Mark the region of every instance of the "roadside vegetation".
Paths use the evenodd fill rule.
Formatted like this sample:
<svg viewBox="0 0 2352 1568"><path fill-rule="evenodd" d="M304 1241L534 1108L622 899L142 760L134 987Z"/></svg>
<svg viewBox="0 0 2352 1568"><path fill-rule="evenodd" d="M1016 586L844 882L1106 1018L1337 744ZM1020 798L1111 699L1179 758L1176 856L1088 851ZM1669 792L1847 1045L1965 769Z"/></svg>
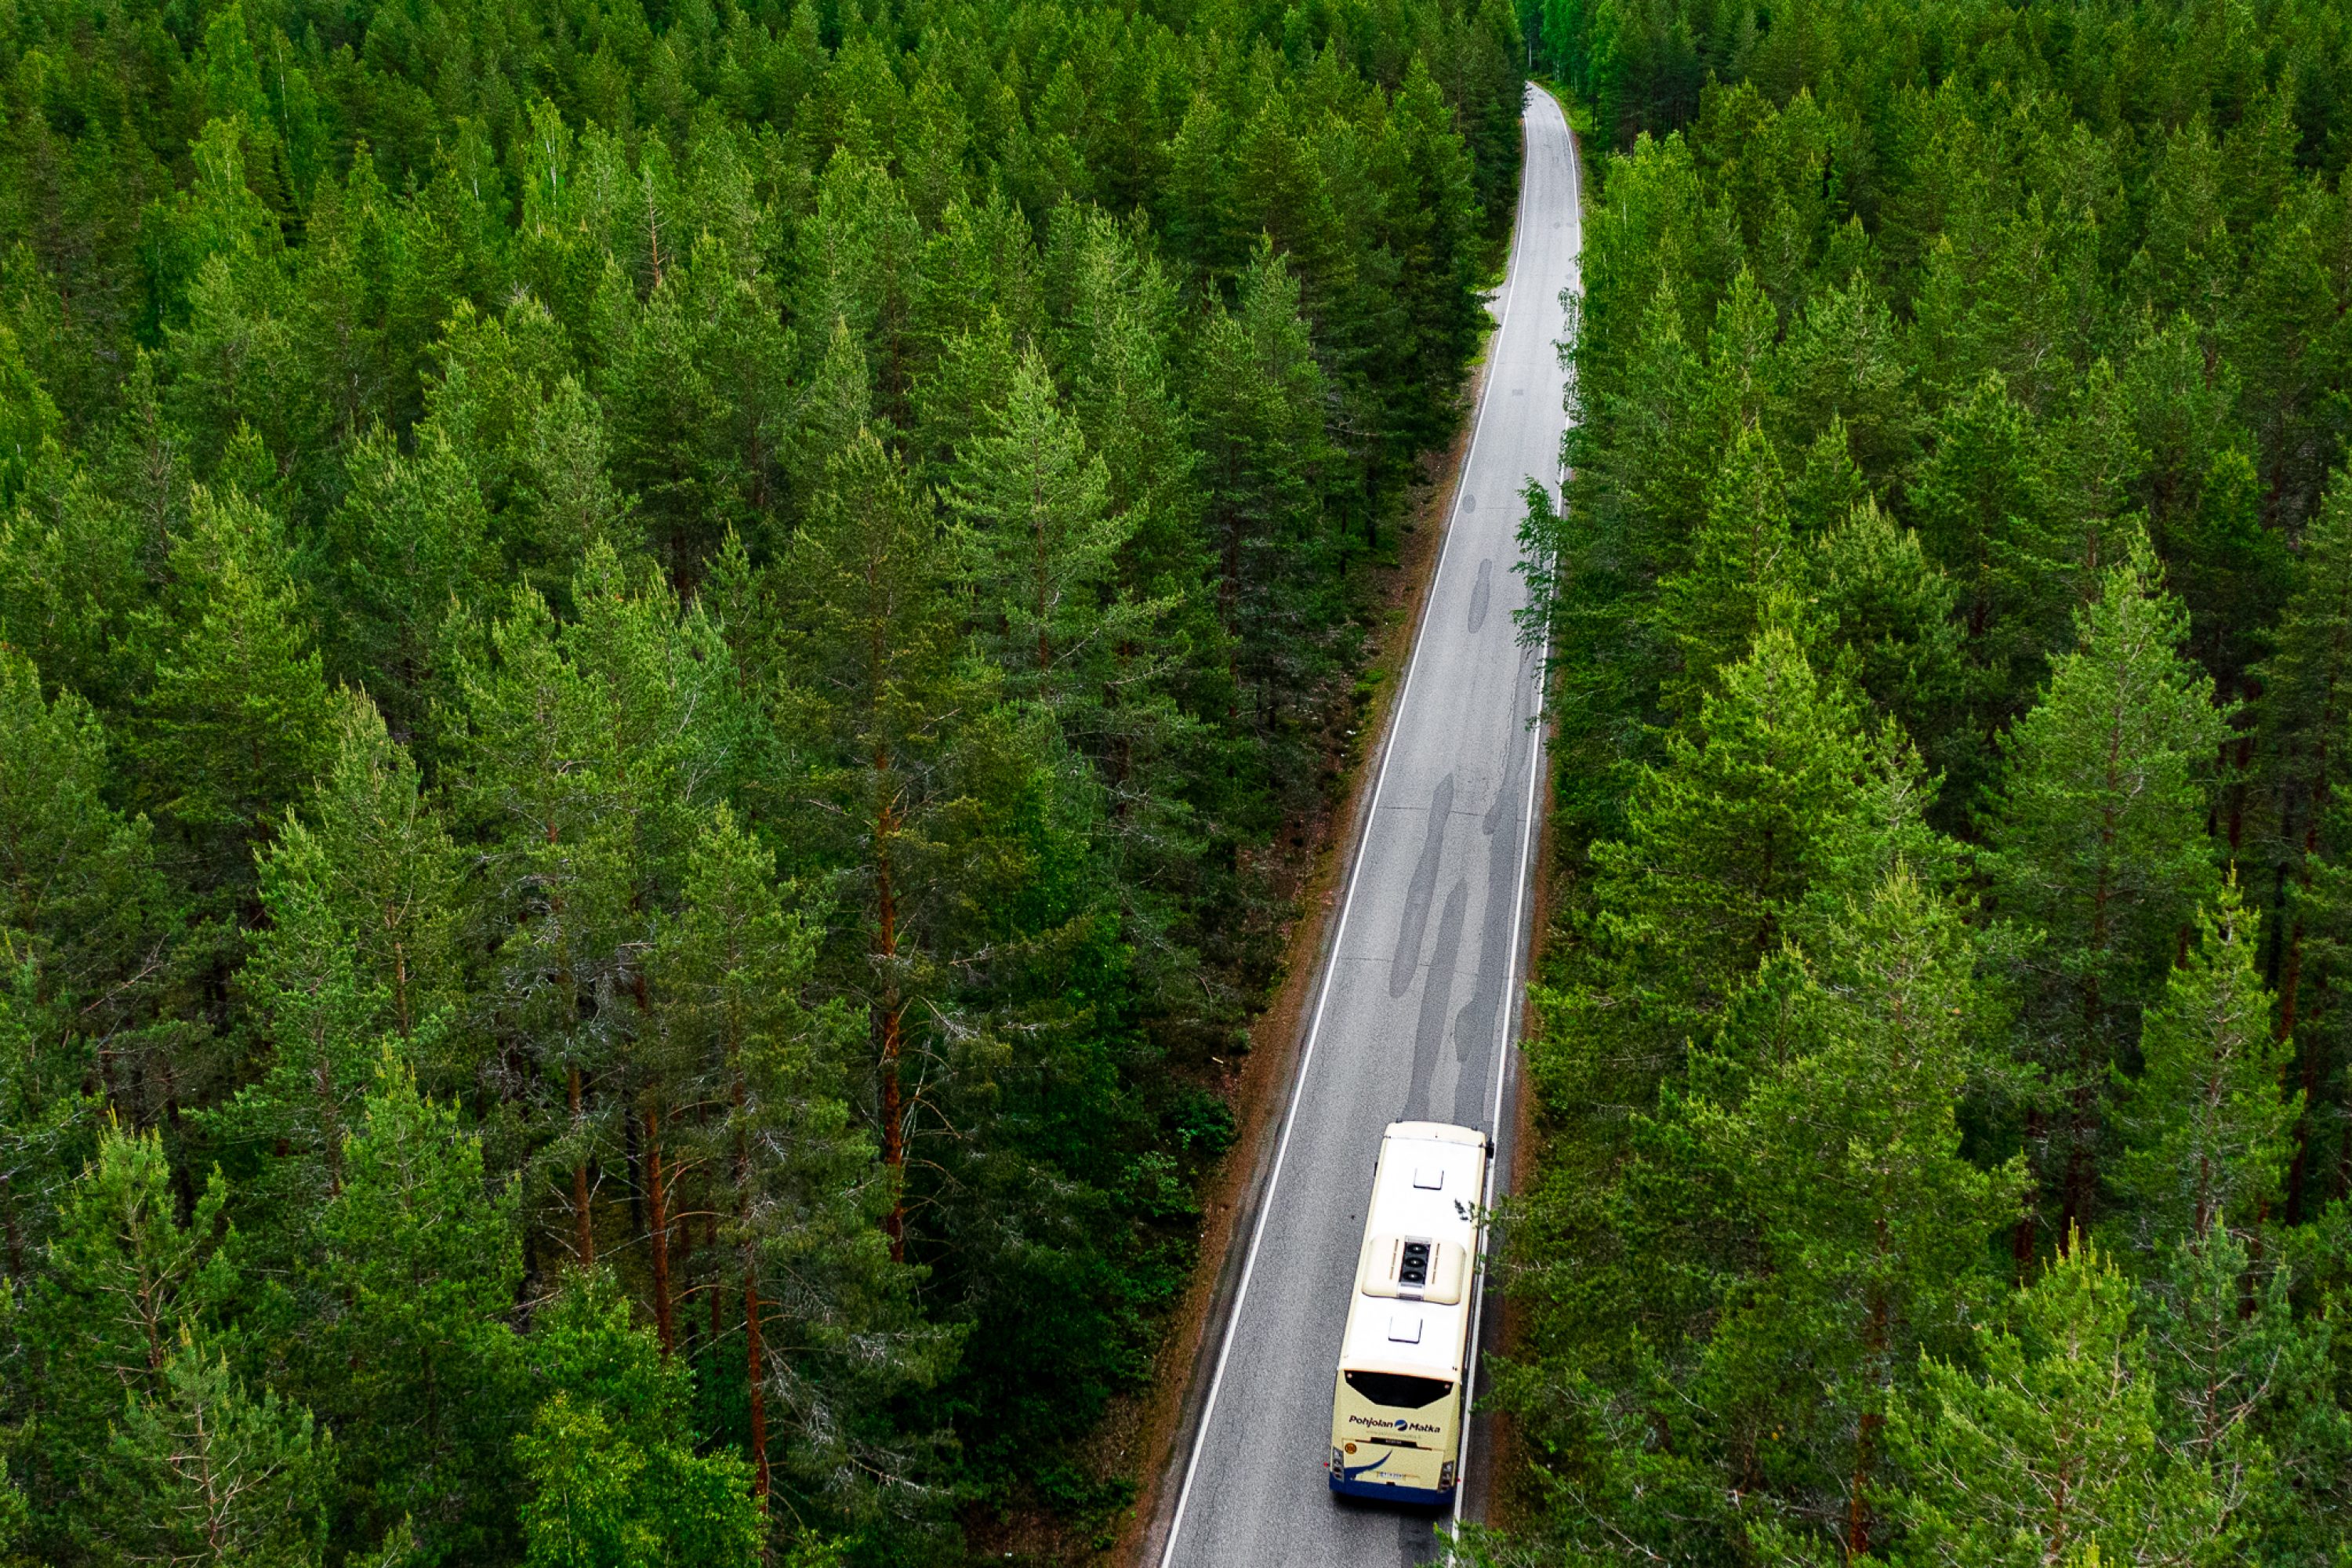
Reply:
<svg viewBox="0 0 2352 1568"><path fill-rule="evenodd" d="M1532 1187L1510 1211L1505 1277L1521 1336L1494 1386L1517 1433L1510 1530L1475 1542L1477 1561L1501 1563L2313 1564L2337 1563L2352 1532L2352 1345L2340 1329L2352 1272L2352 479L2342 468L2352 426L2352 14L2329 0L1733 5L1549 0L1526 22L1531 54L1593 118L1564 508L1534 503L1528 526L1554 656L1559 905L1529 1054L1541 1152Z"/></svg>
<svg viewBox="0 0 2352 1568"><path fill-rule="evenodd" d="M1268 5L527 0L26 0L0 16L0 1556L30 1564L950 1564L1007 1513L1044 1518L1081 1548L1132 1492L1087 1447L1192 1267L1195 1182L1230 1136L1217 1077L1279 954L1283 832L1324 798L1415 459L1449 438L1516 188L1522 39L1496 0Z"/></svg>

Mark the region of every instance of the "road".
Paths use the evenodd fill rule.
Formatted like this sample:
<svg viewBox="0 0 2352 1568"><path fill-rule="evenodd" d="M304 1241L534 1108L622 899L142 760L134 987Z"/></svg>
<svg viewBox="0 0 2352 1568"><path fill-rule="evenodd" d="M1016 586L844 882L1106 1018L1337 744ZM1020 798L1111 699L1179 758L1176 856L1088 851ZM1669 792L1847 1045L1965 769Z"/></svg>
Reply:
<svg viewBox="0 0 2352 1568"><path fill-rule="evenodd" d="M1529 723L1538 700L1538 660L1517 639L1515 615L1528 596L1515 564L1526 481L1556 481L1563 426L1562 289L1575 285L1580 236L1575 151L1558 103L1531 89L1524 112L1525 165L1512 255L1465 469L1326 961L1276 1156L1260 1191L1242 1275L1216 1346L1217 1359L1157 1559L1166 1568L1312 1568L1428 1562L1439 1552L1430 1515L1336 1501L1323 1476L1333 1384L1374 1153L1387 1122L1420 1118L1484 1127L1506 1142L1493 1169L1508 1170L1508 1117L1502 1116L1524 975L1539 736ZM1485 1422L1475 1422L1465 1463L1473 1517L1483 1496Z"/></svg>

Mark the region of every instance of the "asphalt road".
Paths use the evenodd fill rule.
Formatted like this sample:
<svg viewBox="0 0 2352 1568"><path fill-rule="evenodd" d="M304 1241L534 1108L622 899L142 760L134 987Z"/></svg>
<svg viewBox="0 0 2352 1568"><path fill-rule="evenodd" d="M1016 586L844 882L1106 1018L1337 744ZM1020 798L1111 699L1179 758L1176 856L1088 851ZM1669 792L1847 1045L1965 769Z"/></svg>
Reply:
<svg viewBox="0 0 2352 1568"><path fill-rule="evenodd" d="M1485 1128L1505 1140L1493 1170L1508 1170L1508 1116L1497 1116L1516 1084L1511 1048L1524 982L1538 756L1538 659L1519 643L1515 616L1528 596L1515 564L1526 481L1556 482L1563 421L1562 290L1575 284L1580 236L1575 153L1560 109L1546 92L1529 89L1524 118L1526 163L1508 276L1494 304L1499 316L1465 468L1326 963L1276 1158L1259 1196L1242 1276L1216 1346L1217 1361L1157 1559L1167 1568L1301 1568L1424 1563L1438 1554L1433 1515L1334 1500L1324 1480L1332 1389L1374 1157L1382 1130L1392 1120L1433 1120ZM1484 1493L1485 1422L1475 1421L1465 1458L1466 1510L1475 1517Z"/></svg>

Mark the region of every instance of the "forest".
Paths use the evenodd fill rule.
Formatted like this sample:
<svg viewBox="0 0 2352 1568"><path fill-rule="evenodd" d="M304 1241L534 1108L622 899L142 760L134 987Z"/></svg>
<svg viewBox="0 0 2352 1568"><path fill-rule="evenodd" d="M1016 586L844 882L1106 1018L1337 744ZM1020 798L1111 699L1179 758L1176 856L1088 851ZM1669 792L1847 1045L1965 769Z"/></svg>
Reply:
<svg viewBox="0 0 2352 1568"><path fill-rule="evenodd" d="M1485 1564L2314 1565L2343 1563L2352 1528L2352 13L2336 0L1545 0L1523 12L1528 54L1576 108L1591 163L1562 500L1533 494L1524 536L1543 601L1525 630L1553 648L1558 905L1533 1000L1536 1173L1505 1218L1516 1350L1494 1383L1517 1447L1504 1530L1476 1533L1467 1555Z"/></svg>
<svg viewBox="0 0 2352 1568"><path fill-rule="evenodd" d="M1043 1518L1084 1548L1136 1488L1089 1447L1115 1400L1136 1390L1194 1256L1199 1183L1233 1136L1223 1070L1276 974L1299 831L1335 794L1423 457L1453 438L1517 186L1523 37L1498 0L24 0L0 10L0 1561L58 1565L868 1565L959 1563L1006 1517Z"/></svg>

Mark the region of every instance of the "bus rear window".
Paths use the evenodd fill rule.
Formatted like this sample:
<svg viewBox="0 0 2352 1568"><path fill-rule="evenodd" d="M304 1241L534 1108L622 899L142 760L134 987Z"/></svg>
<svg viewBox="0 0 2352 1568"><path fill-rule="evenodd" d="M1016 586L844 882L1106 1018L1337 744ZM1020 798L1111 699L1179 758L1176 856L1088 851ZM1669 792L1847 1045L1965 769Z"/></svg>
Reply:
<svg viewBox="0 0 2352 1568"><path fill-rule="evenodd" d="M1397 1373L1353 1370L1343 1373L1348 1385L1376 1405L1396 1409L1421 1409L1440 1400L1449 1394L1453 1386L1450 1381Z"/></svg>

